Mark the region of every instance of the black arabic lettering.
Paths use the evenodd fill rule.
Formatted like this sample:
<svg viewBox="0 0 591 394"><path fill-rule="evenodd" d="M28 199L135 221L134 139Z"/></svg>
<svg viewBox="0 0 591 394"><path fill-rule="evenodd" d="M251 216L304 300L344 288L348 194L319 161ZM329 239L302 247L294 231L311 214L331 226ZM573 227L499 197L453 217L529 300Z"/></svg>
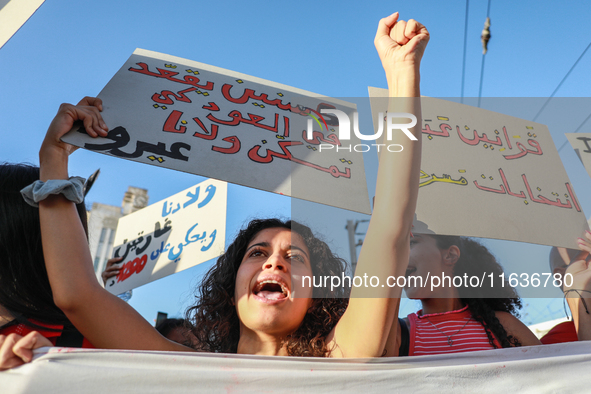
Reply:
<svg viewBox="0 0 591 394"><path fill-rule="evenodd" d="M170 231L172 229L171 225L171 221L168 217L165 220L164 228L161 229L160 221L155 223L154 238L158 238L163 235ZM165 202L163 206L163 216L169 215L170 211L164 215L164 213L166 202Z"/></svg>
<svg viewBox="0 0 591 394"><path fill-rule="evenodd" d="M188 161L188 157L181 153L179 149L185 149L190 152L191 146L185 143L177 142L171 145L170 151L167 151L165 143L160 142L153 144L142 141L136 141L136 150L132 153L128 153L118 149L125 146L129 143L130 139L128 132L124 127L119 126L109 132L106 138L113 140L116 142L104 144L85 144L83 148L96 151L106 151L115 156L126 158L137 158L142 156L146 151L157 155L164 156L183 161Z"/></svg>
<svg viewBox="0 0 591 394"><path fill-rule="evenodd" d="M591 142L591 138L587 137L577 137L578 140L583 141L584 145L585 143L586 149L582 151L586 153L591 153L591 146L589 143L590 140Z"/></svg>
<svg viewBox="0 0 591 394"><path fill-rule="evenodd" d="M124 240L124 243L126 247L125 253L121 256L119 256L119 253L123 245L116 249L114 253L114 257L117 258L121 257L122 260L125 260L130 250L131 246L130 244L126 244L128 240Z"/></svg>
<svg viewBox="0 0 591 394"><path fill-rule="evenodd" d="M136 255L140 255L141 254L147 249L151 242L152 237L149 234L146 238L146 242L144 246L140 247L137 247L136 251Z"/></svg>

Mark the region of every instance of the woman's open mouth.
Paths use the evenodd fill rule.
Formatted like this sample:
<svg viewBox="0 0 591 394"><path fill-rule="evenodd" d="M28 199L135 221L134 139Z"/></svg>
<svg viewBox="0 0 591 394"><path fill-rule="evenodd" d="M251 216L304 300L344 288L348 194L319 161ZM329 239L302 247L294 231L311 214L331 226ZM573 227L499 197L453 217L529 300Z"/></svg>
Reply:
<svg viewBox="0 0 591 394"><path fill-rule="evenodd" d="M287 285L283 280L271 279L268 278L258 281L253 289L253 294L257 297L262 298L266 300L281 300L289 298L289 289Z"/></svg>
<svg viewBox="0 0 591 394"><path fill-rule="evenodd" d="M414 274L417 270L417 268L412 266L409 266L406 271L405 275L408 279L409 276Z"/></svg>

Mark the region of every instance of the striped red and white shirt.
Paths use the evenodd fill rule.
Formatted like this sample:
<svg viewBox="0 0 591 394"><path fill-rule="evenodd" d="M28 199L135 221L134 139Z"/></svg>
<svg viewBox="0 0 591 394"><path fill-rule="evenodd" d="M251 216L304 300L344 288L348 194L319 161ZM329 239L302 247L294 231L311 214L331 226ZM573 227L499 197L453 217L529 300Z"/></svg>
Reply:
<svg viewBox="0 0 591 394"><path fill-rule="evenodd" d="M444 354L494 349L489 340L483 325L475 320L467 306L461 309L447 312L422 315L422 311L408 315L410 336L409 356ZM495 337L495 344L499 349L501 347Z"/></svg>

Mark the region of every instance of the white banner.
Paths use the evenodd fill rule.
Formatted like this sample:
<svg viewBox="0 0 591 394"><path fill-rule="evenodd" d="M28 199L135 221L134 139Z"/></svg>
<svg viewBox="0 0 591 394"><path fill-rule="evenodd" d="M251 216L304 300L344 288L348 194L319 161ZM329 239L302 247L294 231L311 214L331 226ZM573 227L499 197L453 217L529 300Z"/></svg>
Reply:
<svg viewBox="0 0 591 394"><path fill-rule="evenodd" d="M541 393L549 392L570 393L589 392L588 371L591 367L591 341L431 356L361 359L332 359L293 357L272 357L226 354L68 349L58 348L44 348L37 350L33 362L9 371L0 372L0 386L4 392L13 394L28 393L96 394L109 393L222 393L363 393L385 392L416 393Z"/></svg>

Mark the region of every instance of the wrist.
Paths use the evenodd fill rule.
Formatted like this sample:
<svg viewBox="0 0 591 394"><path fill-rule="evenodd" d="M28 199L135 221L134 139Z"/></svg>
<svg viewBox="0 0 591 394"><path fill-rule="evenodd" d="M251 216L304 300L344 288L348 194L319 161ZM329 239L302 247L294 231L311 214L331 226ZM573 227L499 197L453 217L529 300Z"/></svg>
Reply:
<svg viewBox="0 0 591 394"><path fill-rule="evenodd" d="M64 179L68 179L68 154L65 150L52 147L42 146L39 153L40 173L40 180L42 181Z"/></svg>
<svg viewBox="0 0 591 394"><path fill-rule="evenodd" d="M390 97L420 97L420 74L417 66L408 66L406 67L398 67L387 74L387 79Z"/></svg>

